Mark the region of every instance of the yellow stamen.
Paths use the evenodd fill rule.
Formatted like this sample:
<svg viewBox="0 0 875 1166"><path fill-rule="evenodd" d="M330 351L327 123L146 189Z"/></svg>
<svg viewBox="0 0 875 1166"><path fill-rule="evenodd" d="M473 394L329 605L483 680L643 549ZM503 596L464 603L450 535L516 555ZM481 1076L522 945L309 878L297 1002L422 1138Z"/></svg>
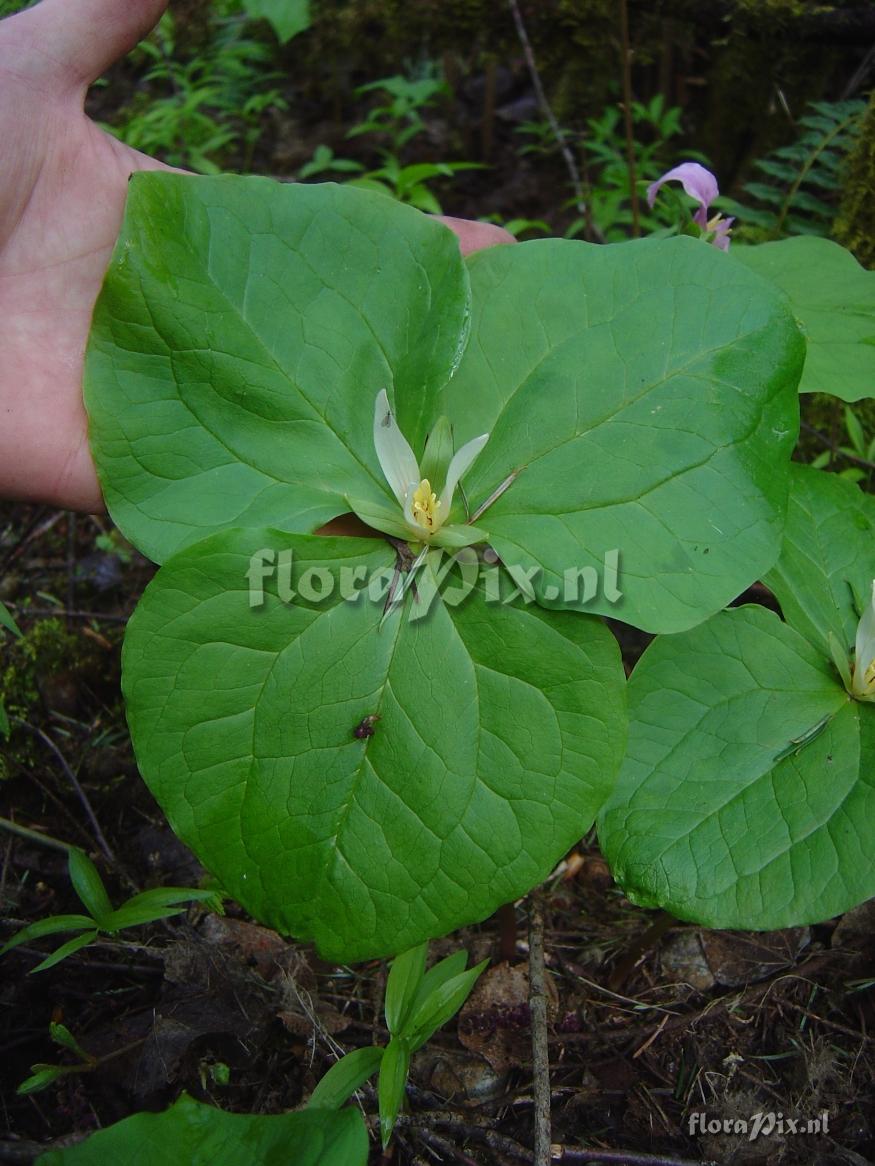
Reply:
<svg viewBox="0 0 875 1166"><path fill-rule="evenodd" d="M436 530L440 524L436 513L441 504L436 495L431 489L430 482L424 478L414 493L412 510L415 520L423 527L430 532Z"/></svg>

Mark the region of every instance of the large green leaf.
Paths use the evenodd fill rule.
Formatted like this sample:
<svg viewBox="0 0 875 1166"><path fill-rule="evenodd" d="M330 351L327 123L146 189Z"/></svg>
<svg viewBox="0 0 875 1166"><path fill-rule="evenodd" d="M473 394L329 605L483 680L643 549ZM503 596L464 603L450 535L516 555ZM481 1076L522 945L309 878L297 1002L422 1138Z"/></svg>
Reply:
<svg viewBox="0 0 875 1166"><path fill-rule="evenodd" d="M36 1166L226 1166L362 1166L367 1166L368 1139L360 1113L354 1108L333 1111L312 1109L278 1115L254 1115L227 1113L183 1095L164 1113L138 1113L94 1134L78 1145L41 1154Z"/></svg>
<svg viewBox="0 0 875 1166"><path fill-rule="evenodd" d="M285 185L261 178L207 178L148 173L132 176L124 223L95 312L86 362L85 389L94 454L109 509L127 536L156 561L217 528L269 524L307 532L347 509L347 495L386 494L372 439L374 400L381 387L396 395L398 418L420 451L436 392L452 372L465 341L469 304L468 280L455 237L444 226L386 198L332 185Z"/></svg>
<svg viewBox="0 0 875 1166"><path fill-rule="evenodd" d="M599 838L617 879L634 901L712 926L769 929L823 920L875 894L875 706L850 700L829 661L774 614L757 606L720 614L687 634L657 638L643 655L629 683L630 733L628 750L619 781L600 815Z"/></svg>
<svg viewBox="0 0 875 1166"><path fill-rule="evenodd" d="M773 282L787 294L791 307L807 338L807 355L799 388L799 392L823 392L851 401L875 396L875 272L865 271L849 252L834 242L814 237L797 237L753 247L732 247L733 257Z"/></svg>
<svg viewBox="0 0 875 1166"><path fill-rule="evenodd" d="M845 479L800 465L792 466L790 499L781 556L764 580L778 598L786 621L830 657L833 642L849 654L863 607L869 604L875 572L875 499Z"/></svg>
<svg viewBox="0 0 875 1166"><path fill-rule="evenodd" d="M490 497L514 471L520 475L478 522L504 560L528 571L544 570L533 583L540 602L550 606L574 606L566 597L565 574L584 567L604 575L606 555L619 551L621 599L601 587L584 606L658 632L685 629L721 608L771 566L777 555L786 502L788 466L798 427L796 388L803 357L802 339L777 289L710 247L684 238L601 247L555 239L491 249L470 258L473 306L471 337L458 372L443 392L440 410L456 421L458 442L488 430L492 437L464 482L472 505Z"/></svg>
<svg viewBox="0 0 875 1166"><path fill-rule="evenodd" d="M383 601L340 599L344 571L391 572L394 554L383 541L321 538L264 531L225 531L181 552L166 564L147 590L129 626L124 653L124 686L132 735L142 773L179 835L252 915L284 932L315 940L326 957L345 961L398 952L484 916L534 886L589 825L608 791L622 755L625 734L624 681L617 645L600 620L487 600L483 585L456 607L438 597L417 620L437 582L430 560L404 601L383 618ZM268 580L263 605L250 609L247 579L252 553L263 547L293 552L292 603L281 602L282 581ZM338 585L325 602L300 598L316 595L313 571Z"/></svg>
<svg viewBox="0 0 875 1166"><path fill-rule="evenodd" d="M804 353L801 338L777 288L716 251L686 237L600 248L562 239L489 249L470 258L474 297L454 237L439 224L396 202L344 187L283 185L266 180L145 174L133 178L124 226L96 311L85 369L95 455L110 508L129 538L157 560L217 529L267 524L305 533L344 510L397 505L378 466L373 445L373 406L379 389L388 388L401 430L420 457L428 431L446 414L455 427L456 445L487 430L493 435L464 483L471 507L479 507L519 474L479 523L508 564L541 576L533 584L540 603L609 613L652 630L683 630L720 609L774 562L786 500L788 458L797 430L796 384ZM608 573L619 556L621 596L603 579L594 595L565 587L582 570Z"/></svg>

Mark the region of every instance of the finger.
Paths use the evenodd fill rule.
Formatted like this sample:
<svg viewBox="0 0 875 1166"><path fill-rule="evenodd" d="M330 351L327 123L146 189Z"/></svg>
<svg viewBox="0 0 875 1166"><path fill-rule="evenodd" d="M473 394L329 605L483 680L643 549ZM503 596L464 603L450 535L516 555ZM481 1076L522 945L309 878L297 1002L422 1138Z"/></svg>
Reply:
<svg viewBox="0 0 875 1166"><path fill-rule="evenodd" d="M44 0L13 19L17 24L16 31L31 40L38 51L34 59L34 68L65 89L84 89L135 46L155 25L166 7L168 0Z"/></svg>
<svg viewBox="0 0 875 1166"><path fill-rule="evenodd" d="M462 253L466 255L478 250L497 245L517 242L513 236L503 228L493 224L445 216L435 216L457 235Z"/></svg>

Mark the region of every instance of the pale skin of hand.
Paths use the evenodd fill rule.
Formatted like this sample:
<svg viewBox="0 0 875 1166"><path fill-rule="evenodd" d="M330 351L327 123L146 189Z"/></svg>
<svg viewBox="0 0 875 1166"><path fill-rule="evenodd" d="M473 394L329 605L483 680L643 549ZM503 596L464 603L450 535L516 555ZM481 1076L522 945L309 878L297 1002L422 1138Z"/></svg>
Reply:
<svg viewBox="0 0 875 1166"><path fill-rule="evenodd" d="M85 117L83 106L88 86L141 39L158 20L168 0L43 0L36 7L0 22L0 425L0 498L45 502L60 507L91 512L105 510L87 439L87 424L82 398L83 359L93 309L121 222L130 173L168 167L118 142ZM463 254L513 240L505 231L489 224L446 218L442 221L457 234Z"/></svg>

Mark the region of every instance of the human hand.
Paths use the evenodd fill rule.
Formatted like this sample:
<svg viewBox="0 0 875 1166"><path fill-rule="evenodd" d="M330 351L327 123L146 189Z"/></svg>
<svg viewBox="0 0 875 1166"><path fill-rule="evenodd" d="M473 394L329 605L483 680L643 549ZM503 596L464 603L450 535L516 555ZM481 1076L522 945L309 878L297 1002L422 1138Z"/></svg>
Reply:
<svg viewBox="0 0 875 1166"><path fill-rule="evenodd" d="M4 159L0 175L0 497L41 501L76 510L99 511L105 509L89 448L82 394L83 363L93 307L122 221L128 178L133 171L170 168L112 138L84 115L84 100L89 85L138 41L158 20L168 0L43 0L37 6L0 22L0 139ZM458 235L463 254L512 239L504 230L488 224L446 218L442 221Z"/></svg>

